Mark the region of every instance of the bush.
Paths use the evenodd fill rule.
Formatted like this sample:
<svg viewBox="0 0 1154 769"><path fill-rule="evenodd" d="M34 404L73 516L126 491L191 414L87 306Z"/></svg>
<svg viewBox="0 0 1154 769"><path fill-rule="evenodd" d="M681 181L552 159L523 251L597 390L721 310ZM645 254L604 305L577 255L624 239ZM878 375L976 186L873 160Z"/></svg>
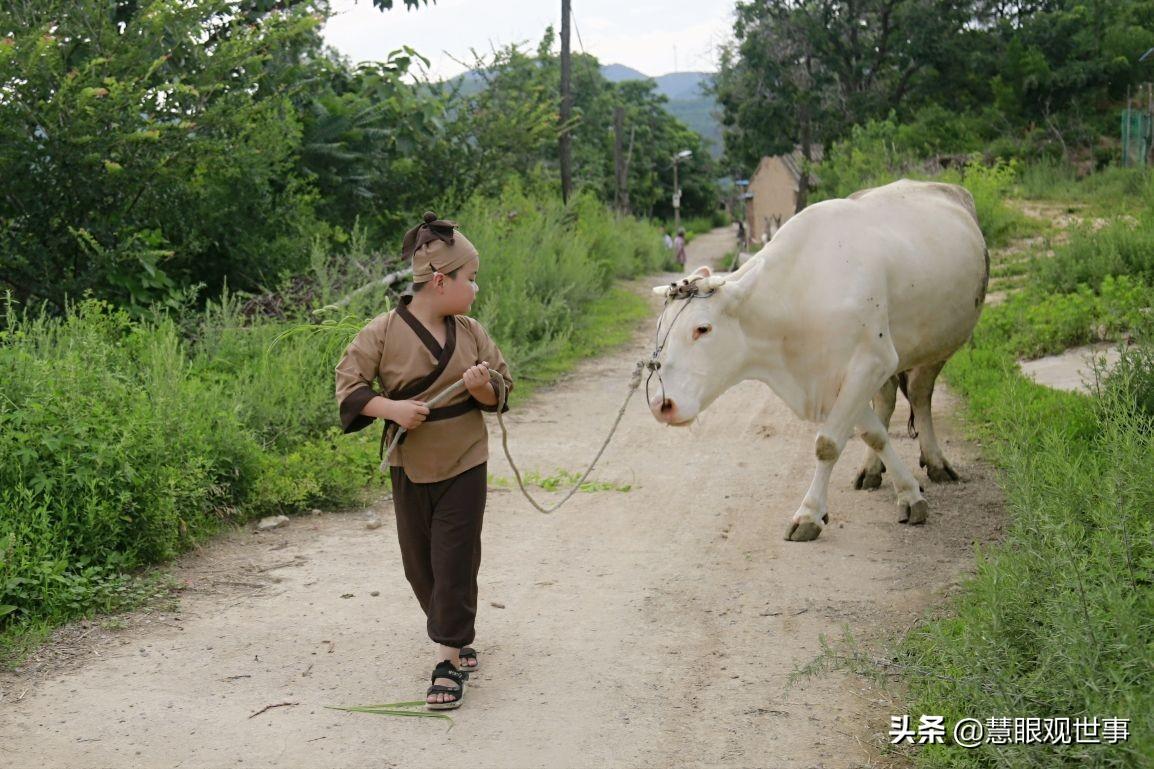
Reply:
<svg viewBox="0 0 1154 769"><path fill-rule="evenodd" d="M59 318L17 313L9 304L6 330L0 333L0 367L6 372L0 406L0 521L0 603L14 608L6 613L9 622L30 617L67 617L77 609L75 597L140 566L168 559L229 521L320 504L348 504L358 497L368 478L373 441L333 444L332 424L331 363L303 340L283 344L266 355L269 330L264 324L220 334L247 337L243 352L221 345L215 350L189 348L171 320L137 321L100 300L86 300ZM218 351L228 360L205 360Z"/></svg>
<svg viewBox="0 0 1154 769"><path fill-rule="evenodd" d="M455 216L463 231L477 247L481 255L480 291L472 312L498 342L513 368L524 367L561 349L577 321L591 301L608 290L614 280L661 270L667 257L658 229L632 218L615 216L590 194L579 195L566 207L550 195L531 195L515 185L508 188L499 200L475 199Z"/></svg>
<svg viewBox="0 0 1154 769"><path fill-rule="evenodd" d="M1102 387L1109 401L1123 403L1127 409L1131 408L1148 418L1154 419L1154 345L1150 342L1152 338L1149 323L1143 333L1144 344L1124 349L1117 363L1102 379Z"/></svg>
<svg viewBox="0 0 1154 769"><path fill-rule="evenodd" d="M1097 290L1108 276L1130 275L1154 285L1154 221L1143 218L1135 224L1124 220L1116 221L1095 232L1090 227L1082 227L1074 231L1068 243L1055 249L1054 258L1037 262L1035 273L1038 284L1044 290L1056 292L1070 292L1083 283Z"/></svg>
<svg viewBox="0 0 1154 769"><path fill-rule="evenodd" d="M257 516L356 503L375 482L379 433L373 430L341 436L333 396L333 365L364 319L391 308L392 297L382 290L359 293L343 308L344 322L294 327L292 318L308 317L309 299L295 306L288 291L248 304L226 291L200 314L174 313L141 320L100 300L86 299L59 317L18 311L9 301L0 329L0 457L0 622L0 628L38 620L58 621L104 607L128 589L128 574L139 567L165 560L221 528ZM666 255L654 226L615 216L591 196L579 196L567 206L511 187L499 201L476 199L456 216L481 253L480 291L475 313L502 347L516 375L560 353L574 355L569 339L597 299L609 294L614 279L659 270ZM312 273L285 285L308 284L302 295L318 303L332 301L351 288L345 263L371 264L370 279L392 268L386 258L365 252L355 237L345 258L314 255ZM245 309L275 307L279 318L246 313ZM598 304L596 311L613 318L611 309Z"/></svg>
<svg viewBox="0 0 1154 769"><path fill-rule="evenodd" d="M1018 166L1014 161L1007 162L999 160L991 165L985 165L976 157L969 161L960 173L952 169L940 174L939 181L960 184L969 190L974 199L980 225L988 246L993 247L1001 245L1016 237L1022 237L1038 227L1023 214L1005 204L1017 176Z"/></svg>
<svg viewBox="0 0 1154 769"><path fill-rule="evenodd" d="M1057 160L1046 158L1022 166L1019 182L1019 189L1024 198L1031 199L1066 199L1074 197L1077 179L1075 169L1071 164Z"/></svg>

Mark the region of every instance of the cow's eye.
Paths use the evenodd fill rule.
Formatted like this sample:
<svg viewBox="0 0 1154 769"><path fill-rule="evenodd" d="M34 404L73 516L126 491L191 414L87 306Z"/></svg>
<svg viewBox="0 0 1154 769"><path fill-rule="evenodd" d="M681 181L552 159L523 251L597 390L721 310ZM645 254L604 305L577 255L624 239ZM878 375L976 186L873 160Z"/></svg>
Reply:
<svg viewBox="0 0 1154 769"><path fill-rule="evenodd" d="M693 336L694 339L697 339L711 332L712 328L711 324L701 324L695 328Z"/></svg>

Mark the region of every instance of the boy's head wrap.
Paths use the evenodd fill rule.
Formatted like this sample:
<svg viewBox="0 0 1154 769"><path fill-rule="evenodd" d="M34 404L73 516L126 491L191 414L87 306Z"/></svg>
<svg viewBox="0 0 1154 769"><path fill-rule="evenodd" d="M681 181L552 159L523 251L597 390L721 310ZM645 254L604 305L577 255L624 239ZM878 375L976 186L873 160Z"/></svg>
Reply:
<svg viewBox="0 0 1154 769"><path fill-rule="evenodd" d="M435 271L446 275L459 268L478 255L476 248L464 235L457 231L455 222L438 219L434 212L426 212L423 216L423 222L405 233L402 248L402 256L406 259L411 259L413 270L412 282L416 284L430 281Z"/></svg>

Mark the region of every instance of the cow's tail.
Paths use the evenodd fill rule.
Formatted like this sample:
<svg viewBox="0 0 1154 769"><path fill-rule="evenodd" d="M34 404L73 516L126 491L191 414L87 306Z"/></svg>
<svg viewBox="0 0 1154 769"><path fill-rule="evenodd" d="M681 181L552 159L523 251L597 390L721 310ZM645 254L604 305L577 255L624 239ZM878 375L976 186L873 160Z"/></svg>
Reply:
<svg viewBox="0 0 1154 769"><path fill-rule="evenodd" d="M898 381L898 385L903 395L909 404L908 381L908 372L901 372L897 375ZM914 411L910 402L910 413L907 425L907 433L911 439L916 439L919 433L916 429Z"/></svg>

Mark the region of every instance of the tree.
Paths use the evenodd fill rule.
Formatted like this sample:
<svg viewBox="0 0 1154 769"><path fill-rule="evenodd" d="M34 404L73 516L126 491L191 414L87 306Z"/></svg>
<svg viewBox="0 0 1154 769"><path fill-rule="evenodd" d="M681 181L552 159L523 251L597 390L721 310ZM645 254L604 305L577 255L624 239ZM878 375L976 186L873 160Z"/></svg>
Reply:
<svg viewBox="0 0 1154 769"><path fill-rule="evenodd" d="M785 153L802 144L805 157L813 159L808 147L844 136L851 125L903 108L920 76L951 56L953 47L969 16L968 3L958 0L931 3L921 0L768 0L767 2L738 2L734 44L723 49L715 92L723 108L727 159L751 169L763 155Z"/></svg>
<svg viewBox="0 0 1154 769"><path fill-rule="evenodd" d="M473 152L452 116L452 94L439 84L405 82L414 60L421 58L408 47L391 53L386 61L360 64L354 67L338 59L323 58L315 62L307 79L314 86L302 91L303 136L299 158L302 171L313 179L319 194L317 212L325 221L349 229L359 222L374 241L391 237L408 226L410 218L426 209L465 199L475 186L469 172Z"/></svg>
<svg viewBox="0 0 1154 769"><path fill-rule="evenodd" d="M291 172L301 126L272 62L273 52L293 45L314 31L316 18L296 12L270 14L260 25L240 24L220 0L139 3L127 22L117 22L119 10L96 0L9 5L0 15L0 28L9 32L0 42L0 176L7 182L0 203L0 279L21 300L44 299L58 307L85 291L140 304L167 297L177 284L200 281L216 287L226 275L248 284L303 257L302 233L312 225L311 190Z"/></svg>
<svg viewBox="0 0 1154 769"><path fill-rule="evenodd" d="M717 204L716 171L701 137L664 110L665 97L657 94L651 81L630 81L614 84L603 78L597 58L583 53L572 56L573 109L569 129L572 139L574 183L577 188L593 189L602 201L613 202L617 190L613 148L613 114L618 105L624 109L624 131L633 141L625 140L628 168L627 184L632 209L640 213L671 216L672 156L681 149L691 149L695 160L681 166L685 213L709 213ZM556 149L558 127L560 66L554 47L557 38L549 28L532 56L514 45L497 52L491 61L477 61L474 66L485 87L463 98L466 104L452 110L468 123L469 145L475 149L473 160L481 165L479 189L498 191L509 173L520 177L544 174L555 180L560 178Z"/></svg>

